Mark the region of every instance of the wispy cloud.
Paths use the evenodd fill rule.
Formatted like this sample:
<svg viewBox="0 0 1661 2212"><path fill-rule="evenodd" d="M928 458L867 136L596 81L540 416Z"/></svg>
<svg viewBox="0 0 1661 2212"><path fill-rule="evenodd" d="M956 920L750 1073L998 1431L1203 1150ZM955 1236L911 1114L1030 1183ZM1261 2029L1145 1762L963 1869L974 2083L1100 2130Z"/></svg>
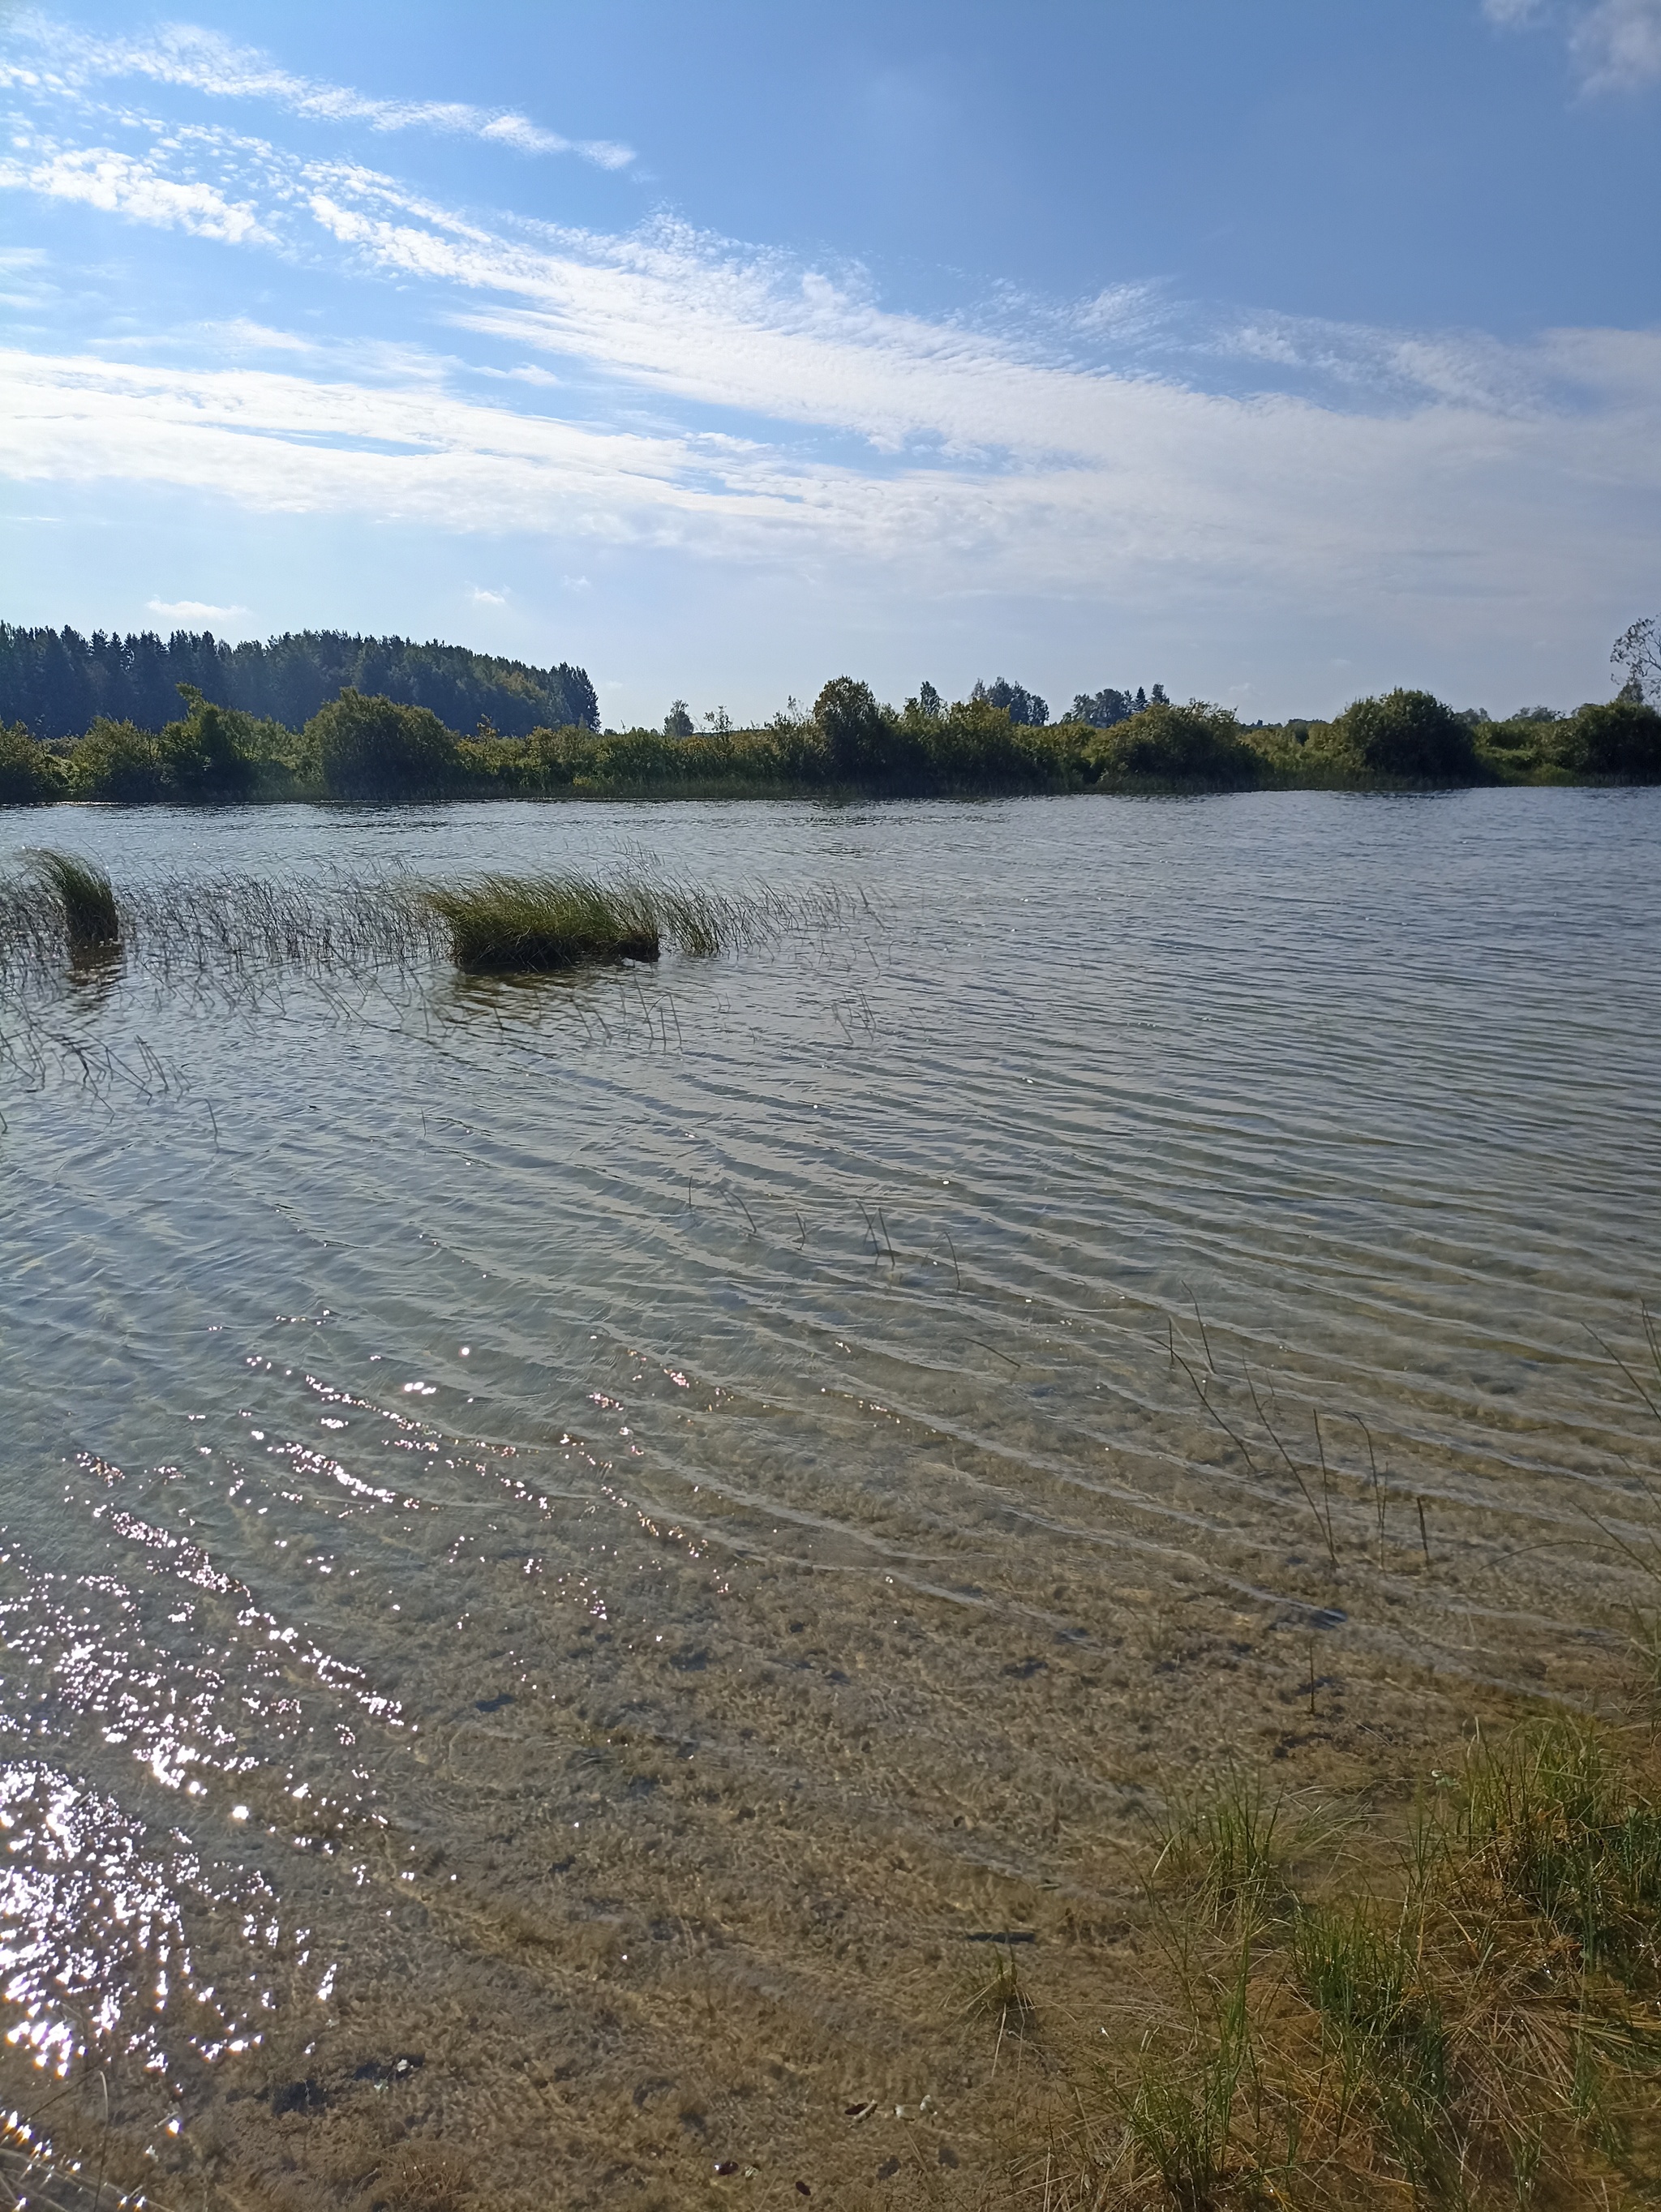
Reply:
<svg viewBox="0 0 1661 2212"><path fill-rule="evenodd" d="M1661 81L1661 0L1594 0L1592 4L1554 4L1554 0L1482 0L1484 15L1500 26L1513 28L1554 23L1562 31L1583 88L1591 93L1631 91Z"/></svg>
<svg viewBox="0 0 1661 2212"><path fill-rule="evenodd" d="M14 477L88 485L117 482L213 495L262 512L362 516L447 533L557 532L565 540L673 547L701 559L833 562L925 594L1086 592L1127 608L1222 591L1265 604L1294 596L1314 615L1366 599L1415 602L1431 623L1480 603L1504 606L1508 622L1532 601L1585 605L1634 568L1647 541L1646 513L1661 490L1661 343L1581 337L1547 366L1603 393L1605 404L1573 416L1488 414L1448 401L1390 417L1335 413L1299 400L1238 401L1138 380L1092 379L1097 453L995 470L910 465L878 476L756 441L593 428L490 406L423 385L372 389L254 369L180 369L20 353L0 356L0 434ZM1611 507L1607 487L1619 483L1630 508Z"/></svg>
<svg viewBox="0 0 1661 2212"><path fill-rule="evenodd" d="M1309 621L1393 605L1416 632L1596 618L1647 558L1661 483L1661 335L1578 331L1510 346L1473 334L1390 331L1269 314L1206 315L1159 288L1125 288L1024 317L995 302L983 321L894 313L857 269L824 269L664 222L622 236L479 216L442 205L366 165L314 157L211 124L164 125L40 82L21 94L31 118L0 159L0 186L202 237L221 255L258 255L416 298L449 348L366 341L347 327L297 334L234 313L194 329L0 355L0 469L19 481L173 491L265 513L399 522L433 534L557 538L574 592L606 548L673 548L687 557L861 578L888 599L1054 596L1117 609L1296 605ZM507 586L472 585L473 605L503 606Z"/></svg>
<svg viewBox="0 0 1661 2212"><path fill-rule="evenodd" d="M73 31L30 10L12 20L10 36L41 57L38 70L15 64L0 68L0 81L33 87L42 81L79 89L106 80L135 77L199 92L213 99L262 99L296 116L329 122L358 122L379 132L428 130L496 143L527 155L574 154L608 169L624 167L635 159L633 149L608 139L573 139L542 127L515 110L483 108L465 102L391 100L289 72L259 50L235 45L215 32L183 23L161 27L140 38L102 40Z"/></svg>
<svg viewBox="0 0 1661 2212"><path fill-rule="evenodd" d="M1594 91L1634 88L1661 80L1661 0L1603 0L1579 19L1572 33L1572 47L1587 88Z"/></svg>
<svg viewBox="0 0 1661 2212"><path fill-rule="evenodd" d="M85 203L132 219L428 289L455 329L514 347L521 359L485 373L536 388L560 390L561 374L535 359L575 361L666 399L822 428L897 458L927 448L941 462L991 462L1016 456L1108 456L1113 434L1103 411L1105 369L1197 379L1232 361L1264 386L1360 405L1409 408L1439 397L1495 409L1541 404L1537 365L1481 340L1383 331L1270 315L1201 319L1159 287L1124 287L1046 313L995 312L983 322L931 319L883 308L859 270L829 271L663 221L624 236L466 217L361 164L304 157L216 125L149 129L126 114L85 119L110 136L91 145L26 132L0 160L0 185ZM323 350L322 343L244 325L251 343Z"/></svg>

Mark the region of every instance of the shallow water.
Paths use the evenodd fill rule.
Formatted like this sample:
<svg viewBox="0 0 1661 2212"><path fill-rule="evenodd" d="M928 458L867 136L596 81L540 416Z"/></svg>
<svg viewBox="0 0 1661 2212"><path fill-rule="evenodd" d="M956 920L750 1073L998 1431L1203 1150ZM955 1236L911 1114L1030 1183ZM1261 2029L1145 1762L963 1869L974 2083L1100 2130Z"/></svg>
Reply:
<svg viewBox="0 0 1661 2212"><path fill-rule="evenodd" d="M354 2201L348 2121L494 2148L491 2203L536 2202L535 2142L584 2128L635 2129L623 2166L715 2156L751 2122L700 2005L760 2006L801 2099L904 2073L916 2022L868 1952L928 1960L1051 1895L1083 1912L1104 1893L1111 1844L1175 1765L1323 1740L1358 1759L1471 1684L1568 1696L1642 1591L1657 1423L1604 1346L1640 1370L1640 1297L1656 1279L1660 791L989 803L490 807L0 817L0 848L50 841L100 860L121 885L237 869L293 878L648 862L704 884L843 890L842 917L723 958L514 986L416 975L85 975L4 1012L0 1643L5 2013L52 2070L128 2054L127 2118L167 2151L165 2112L263 2172L289 2137L337 2143L340 2202Z"/></svg>

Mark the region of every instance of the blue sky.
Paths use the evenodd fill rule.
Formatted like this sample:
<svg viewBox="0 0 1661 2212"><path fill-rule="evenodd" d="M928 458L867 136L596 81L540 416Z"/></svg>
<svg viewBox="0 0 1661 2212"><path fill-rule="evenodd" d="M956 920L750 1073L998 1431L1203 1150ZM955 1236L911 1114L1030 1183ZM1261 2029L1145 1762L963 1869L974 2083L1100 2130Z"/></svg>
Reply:
<svg viewBox="0 0 1661 2212"><path fill-rule="evenodd" d="M672 696L748 717L850 672L898 698L927 676L950 696L1001 672L1064 704L1075 690L1156 680L1256 716L1324 711L1399 681L1498 710L1608 695L1612 636L1661 601L1661 0L1093 0L1093 5L494 0L490 8L284 0L147 18L126 6L0 9L0 266L5 617L106 628L205 626L234 636L313 624L402 632L589 667L609 723L660 720Z"/></svg>

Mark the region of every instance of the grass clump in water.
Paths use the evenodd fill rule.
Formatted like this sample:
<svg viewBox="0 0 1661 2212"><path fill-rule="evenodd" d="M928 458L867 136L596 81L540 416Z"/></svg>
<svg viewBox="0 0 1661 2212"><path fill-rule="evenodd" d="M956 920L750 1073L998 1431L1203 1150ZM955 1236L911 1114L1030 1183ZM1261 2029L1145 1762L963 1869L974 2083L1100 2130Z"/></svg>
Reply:
<svg viewBox="0 0 1661 2212"><path fill-rule="evenodd" d="M776 901L738 899L627 876L610 884L583 875L519 877L491 872L459 885L433 887L423 895L426 909L443 926L455 964L472 972L554 971L593 962L659 960L666 943L695 957L712 957L787 919L785 906Z"/></svg>
<svg viewBox="0 0 1661 2212"><path fill-rule="evenodd" d="M614 887L582 876L518 877L493 873L458 886L433 888L426 895L427 905L447 930L455 964L472 972L554 971L594 961L658 960L664 934L659 901L648 886L630 880Z"/></svg>
<svg viewBox="0 0 1661 2212"><path fill-rule="evenodd" d="M44 850L31 856L33 874L60 905L66 938L72 954L95 954L111 951L120 944L120 921L113 884L107 874L94 864L58 851Z"/></svg>

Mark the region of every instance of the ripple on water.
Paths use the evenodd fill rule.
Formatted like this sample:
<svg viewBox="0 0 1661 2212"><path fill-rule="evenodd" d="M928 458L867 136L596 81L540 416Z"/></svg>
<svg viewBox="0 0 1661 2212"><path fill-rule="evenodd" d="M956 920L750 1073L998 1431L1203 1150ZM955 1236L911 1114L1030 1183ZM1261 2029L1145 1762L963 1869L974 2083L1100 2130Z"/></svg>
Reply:
<svg viewBox="0 0 1661 2212"><path fill-rule="evenodd" d="M833 927L723 959L520 990L402 970L351 985L273 975L168 990L140 966L64 1005L5 1014L5 1243L17 1299L0 1358L9 1441L0 1612L4 1989L13 2037L58 2071L96 2041L171 2079L295 2023L439 2016L461 1985L527 2020L525 1976L603 1956L617 1985L716 1917L828 2019L854 1999L813 1978L837 1883L879 1850L932 1869L907 1910L921 1925L974 1878L1087 1887L1065 1835L1123 1821L1177 1728L1186 1758L1262 1733L1320 1641L1384 1729L1411 1725L1391 1700L1411 1672L1561 1689L1637 1589L1655 1425L1597 1338L1633 1358L1657 1228L1656 793L1518 793L1366 803L1337 798L830 809L459 808L440 815L64 816L64 836L130 879L210 861L273 869L545 866L657 846L666 866L722 886L757 876L873 893ZM806 1823L762 1854L764 1820Z"/></svg>

